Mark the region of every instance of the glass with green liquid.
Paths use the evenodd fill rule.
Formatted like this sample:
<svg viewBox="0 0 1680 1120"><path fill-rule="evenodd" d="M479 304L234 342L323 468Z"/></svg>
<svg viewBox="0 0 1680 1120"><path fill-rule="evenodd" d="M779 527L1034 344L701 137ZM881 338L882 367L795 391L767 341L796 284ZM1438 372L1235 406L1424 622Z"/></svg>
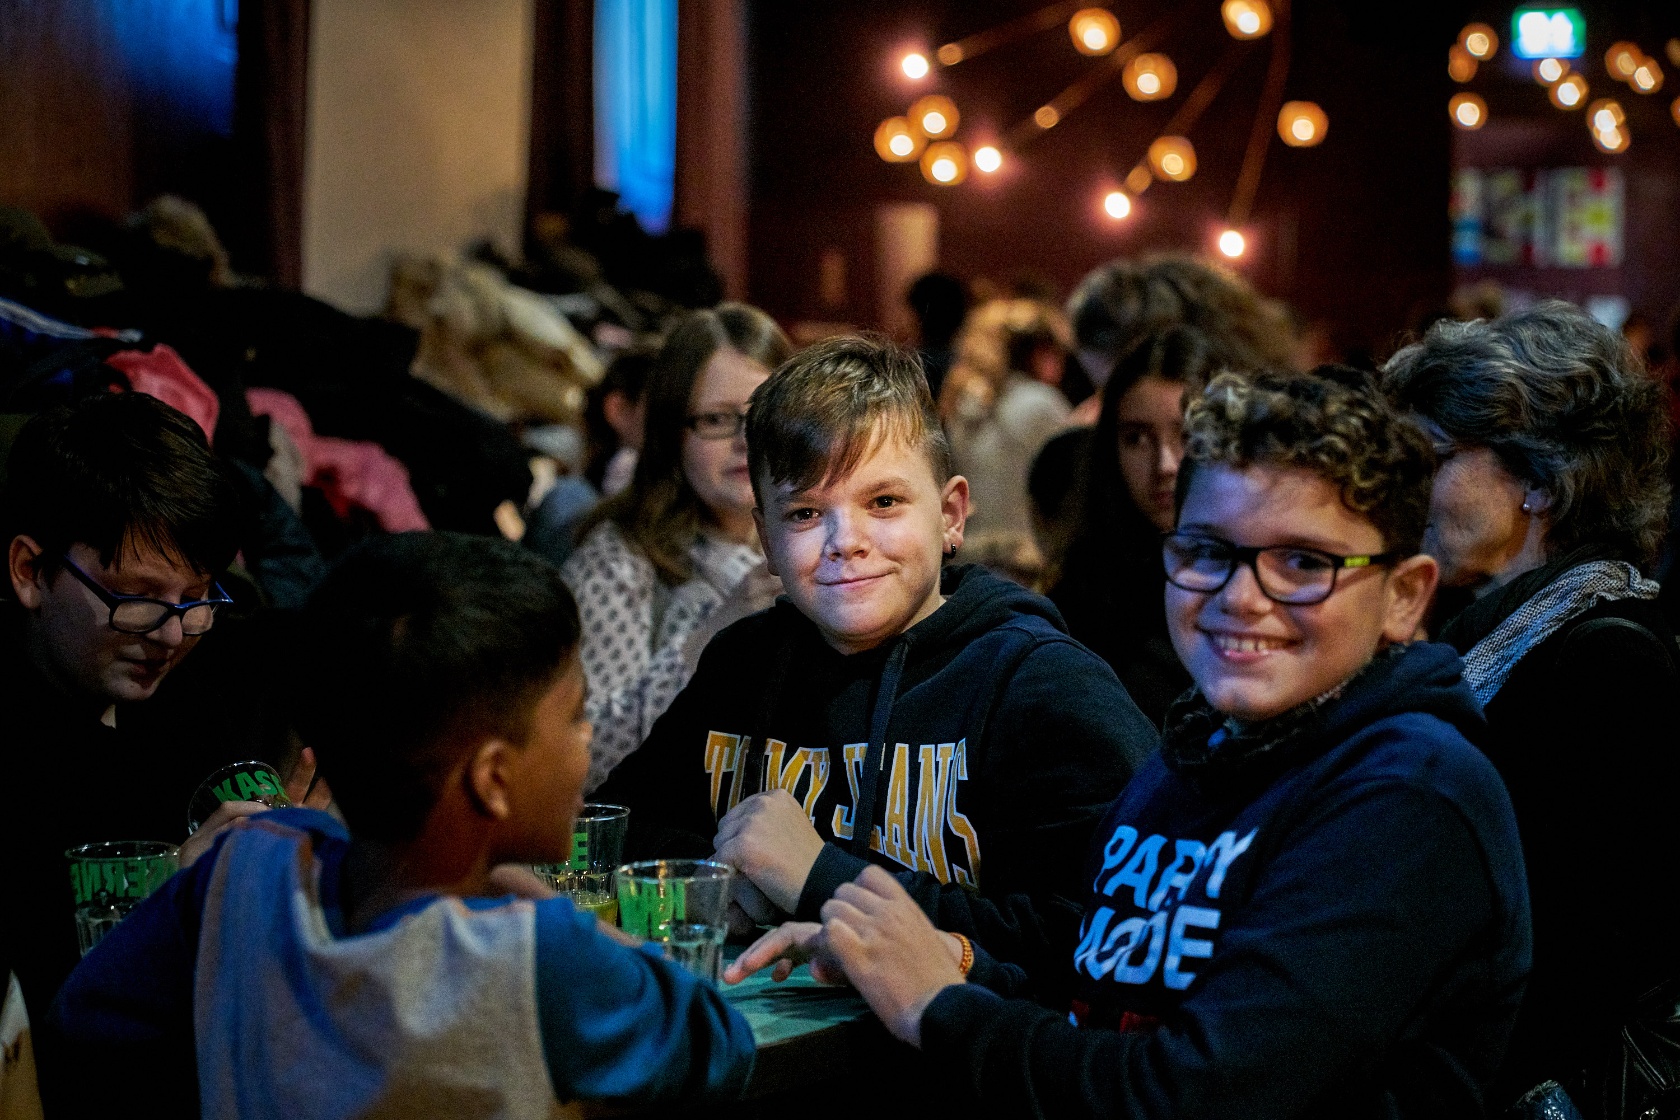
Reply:
<svg viewBox="0 0 1680 1120"><path fill-rule="evenodd" d="M621 863L629 813L627 807L604 804L586 804L575 822L571 856L566 863L533 866L533 871L570 900L578 909L590 911L610 924L618 924L619 903L615 887L615 871Z"/></svg>

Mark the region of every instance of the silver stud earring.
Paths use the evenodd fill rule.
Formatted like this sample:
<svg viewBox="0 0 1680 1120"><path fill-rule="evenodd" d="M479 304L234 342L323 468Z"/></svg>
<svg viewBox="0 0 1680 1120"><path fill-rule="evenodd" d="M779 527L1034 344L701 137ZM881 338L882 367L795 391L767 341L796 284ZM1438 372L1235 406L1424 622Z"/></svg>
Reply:
<svg viewBox="0 0 1680 1120"><path fill-rule="evenodd" d="M1533 510L1531 504L1527 499L1521 505L1521 511L1525 514L1532 514Z"/></svg>

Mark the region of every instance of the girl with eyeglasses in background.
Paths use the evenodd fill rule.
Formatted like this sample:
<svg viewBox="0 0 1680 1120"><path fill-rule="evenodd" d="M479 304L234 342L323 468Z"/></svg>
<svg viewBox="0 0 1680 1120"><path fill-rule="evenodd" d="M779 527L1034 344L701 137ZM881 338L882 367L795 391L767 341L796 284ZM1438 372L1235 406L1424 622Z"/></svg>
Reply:
<svg viewBox="0 0 1680 1120"><path fill-rule="evenodd" d="M746 305L727 303L688 315L671 331L647 375L643 447L629 488L599 506L579 530L580 543L561 570L577 601L582 621L581 655L589 688L589 717L595 730L586 794L602 784L613 768L640 745L653 723L687 682L707 639L729 622L770 605L780 585L766 570L754 529L743 420L751 393L794 349L769 315Z"/></svg>

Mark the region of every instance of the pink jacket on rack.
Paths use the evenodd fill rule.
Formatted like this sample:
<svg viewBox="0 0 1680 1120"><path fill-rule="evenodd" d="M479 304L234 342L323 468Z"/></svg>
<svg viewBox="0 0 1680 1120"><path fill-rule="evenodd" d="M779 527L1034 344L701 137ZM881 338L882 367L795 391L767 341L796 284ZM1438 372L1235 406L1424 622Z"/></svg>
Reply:
<svg viewBox="0 0 1680 1120"><path fill-rule="evenodd" d="M411 487L406 467L377 444L316 435L306 411L296 398L279 390L263 388L247 389L246 397L253 414L267 416L286 431L303 456L306 471L303 483L320 488L335 513L346 518L351 508L362 508L372 513L387 533L431 528Z"/></svg>

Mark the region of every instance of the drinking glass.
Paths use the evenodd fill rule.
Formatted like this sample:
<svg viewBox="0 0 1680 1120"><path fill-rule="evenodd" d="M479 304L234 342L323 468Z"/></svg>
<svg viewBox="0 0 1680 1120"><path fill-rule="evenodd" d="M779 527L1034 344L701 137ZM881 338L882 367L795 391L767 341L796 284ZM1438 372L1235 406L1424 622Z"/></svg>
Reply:
<svg viewBox="0 0 1680 1120"><path fill-rule="evenodd" d="M684 859L646 861L626 865L618 869L617 887L622 925L627 932L661 944L666 958L715 983L720 980L722 946L727 932L727 913L733 868L718 861Z"/></svg>
<svg viewBox="0 0 1680 1120"><path fill-rule="evenodd" d="M142 900L164 883L178 868L177 847L168 843L151 841L119 841L83 845L67 851L75 906L75 918L80 950L84 956Z"/></svg>
<svg viewBox="0 0 1680 1120"><path fill-rule="evenodd" d="M607 804L585 804L574 825L572 852L568 861L560 864L534 865L533 871L563 895L569 897L578 909L591 911L608 923L617 923L620 906L613 882L616 869L622 861L629 811L626 807Z"/></svg>
<svg viewBox="0 0 1680 1120"><path fill-rule="evenodd" d="M289 807L294 804L284 791L283 782L278 773L266 763L253 760L230 764L218 770L201 784L190 799L188 811L188 834L192 834L215 812L221 803L229 801L253 801L272 808Z"/></svg>

